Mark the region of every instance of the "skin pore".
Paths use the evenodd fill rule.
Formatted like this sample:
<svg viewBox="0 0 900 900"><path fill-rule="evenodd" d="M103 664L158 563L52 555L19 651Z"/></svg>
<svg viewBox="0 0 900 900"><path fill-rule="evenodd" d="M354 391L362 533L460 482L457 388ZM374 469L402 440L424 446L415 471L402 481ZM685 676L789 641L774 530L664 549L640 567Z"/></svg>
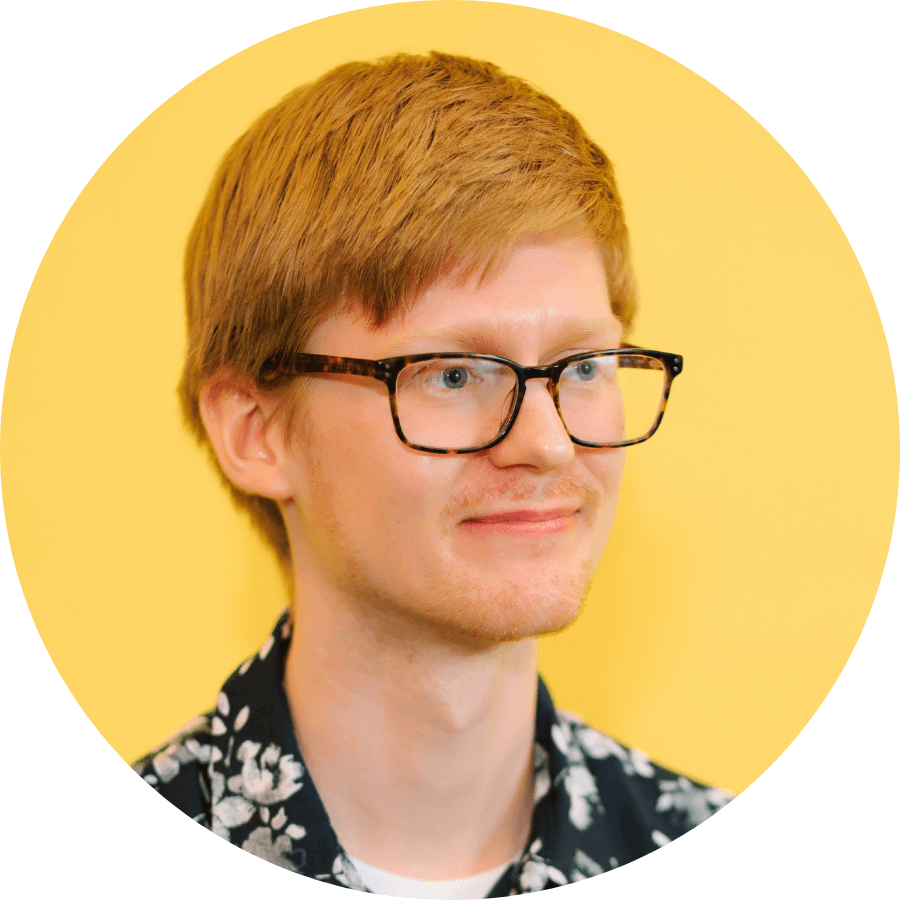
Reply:
<svg viewBox="0 0 900 900"><path fill-rule="evenodd" d="M203 417L226 473L243 489L279 500L290 540L296 585L295 625L285 671L285 689L302 754L340 840L350 854L397 875L433 880L466 877L503 864L524 849L530 827L532 760L538 635L561 629L575 619L612 527L625 451L577 447L570 441L544 381L529 381L517 422L501 444L479 453L451 456L422 453L403 445L393 428L386 387L375 379L331 374L310 377L294 436L282 433L263 396L230 381L214 385L202 395ZM544 365L577 352L618 347L622 328L611 313L600 252L585 238L538 236L517 243L496 275L483 284L445 279L433 284L404 316L376 330L351 312L327 319L314 333L307 351L371 359L422 352L465 351L500 355L524 365Z"/></svg>

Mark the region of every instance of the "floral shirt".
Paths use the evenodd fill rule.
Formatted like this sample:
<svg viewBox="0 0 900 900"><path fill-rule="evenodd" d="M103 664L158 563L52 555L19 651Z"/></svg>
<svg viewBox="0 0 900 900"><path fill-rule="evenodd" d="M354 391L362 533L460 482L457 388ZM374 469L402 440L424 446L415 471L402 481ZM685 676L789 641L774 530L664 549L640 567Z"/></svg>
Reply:
<svg viewBox="0 0 900 900"><path fill-rule="evenodd" d="M290 627L286 613L258 653L243 663L222 687L215 709L191 721L166 744L135 764L136 771L172 804L226 840L267 861L321 881L361 891L368 890L337 838L320 798L299 753L282 684ZM488 896L499 897L541 890L590 877L629 862L665 844L699 824L731 799L729 792L704 786L654 765L642 752L624 747L571 714L556 709L543 681L539 681L534 752L534 805L531 832L524 854L506 870Z"/></svg>

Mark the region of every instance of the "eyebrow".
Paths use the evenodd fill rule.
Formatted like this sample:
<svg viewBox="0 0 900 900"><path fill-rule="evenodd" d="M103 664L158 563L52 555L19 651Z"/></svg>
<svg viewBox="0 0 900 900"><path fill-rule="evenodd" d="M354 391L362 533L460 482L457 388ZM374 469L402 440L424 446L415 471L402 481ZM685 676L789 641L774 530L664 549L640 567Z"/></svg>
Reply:
<svg viewBox="0 0 900 900"><path fill-rule="evenodd" d="M390 342L381 349L385 358L411 352L412 348L434 342L449 344L464 350L479 352L479 348L498 348L509 335L508 330L493 322L484 321L475 323L441 328L413 330ZM576 344L591 338L612 336L617 346L622 337L623 327L618 318L608 316L563 322L553 329L558 338L556 342L560 347L565 344Z"/></svg>

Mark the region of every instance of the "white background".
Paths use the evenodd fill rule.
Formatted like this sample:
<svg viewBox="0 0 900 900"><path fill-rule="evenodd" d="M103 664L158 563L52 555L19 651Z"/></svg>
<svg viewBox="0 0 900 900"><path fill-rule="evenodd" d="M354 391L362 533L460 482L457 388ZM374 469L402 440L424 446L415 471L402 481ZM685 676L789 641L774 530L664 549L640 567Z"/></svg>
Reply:
<svg viewBox="0 0 900 900"><path fill-rule="evenodd" d="M896 17L887 1L859 0L854 3L757 0L750 5L720 0L595 0L591 4L566 0L530 4L579 16L636 38L688 66L736 100L780 141L822 193L856 251L876 299L896 362L900 353L897 83ZM5 362L29 284L59 223L89 178L132 128L187 82L246 46L312 19L355 8L360 3L205 0L157 0L149 5L93 0L33 3L6 14L3 59L4 104L2 246L3 295L0 305L0 358ZM0 547L0 748L2 883L8 897L90 896L96 898L206 895L325 894L329 889L263 863L202 830L150 792L96 732L60 680L34 628L5 542ZM809 725L764 776L714 819L672 845L617 872L564 891L612 898L677 897L896 897L895 860L898 846L897 716L900 550L895 539L880 590L865 630L841 677ZM66 539L53 531L52 509L47 511L48 540ZM75 391L73 403L100 402Z"/></svg>

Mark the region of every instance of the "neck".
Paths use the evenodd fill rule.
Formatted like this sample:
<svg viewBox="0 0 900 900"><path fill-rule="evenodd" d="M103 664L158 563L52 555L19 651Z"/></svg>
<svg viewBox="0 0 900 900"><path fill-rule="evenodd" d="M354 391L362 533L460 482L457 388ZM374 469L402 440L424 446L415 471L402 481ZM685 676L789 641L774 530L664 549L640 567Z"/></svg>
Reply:
<svg viewBox="0 0 900 900"><path fill-rule="evenodd" d="M465 877L502 865L524 848L530 829L537 648L535 639L487 646L448 636L364 602L311 587L305 580L303 594L298 591L293 635L285 669L285 689L300 748L340 842L349 853L374 866L407 877L438 880Z"/></svg>

